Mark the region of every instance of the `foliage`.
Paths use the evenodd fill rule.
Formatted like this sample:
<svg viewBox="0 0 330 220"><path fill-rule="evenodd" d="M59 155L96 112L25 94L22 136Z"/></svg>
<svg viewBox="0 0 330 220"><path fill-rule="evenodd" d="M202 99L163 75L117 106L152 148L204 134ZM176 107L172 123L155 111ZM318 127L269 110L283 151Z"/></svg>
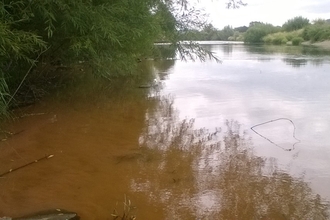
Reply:
<svg viewBox="0 0 330 220"><path fill-rule="evenodd" d="M10 98L10 96L8 92L8 86L5 79L3 78L1 78L0 81L0 117L7 116L8 110L7 112L8 104L8 98ZM1 117L0 119L2 119Z"/></svg>
<svg viewBox="0 0 330 220"><path fill-rule="evenodd" d="M323 25L329 23L330 23L328 20L322 19L315 19L317 20L313 20L312 23L312 24L317 25Z"/></svg>
<svg viewBox="0 0 330 220"><path fill-rule="evenodd" d="M0 14L1 18L0 27L1 44L0 51L0 57L1 61L0 72L2 80L1 93L6 95L1 101L2 109L8 109L8 105L32 69L36 67L38 62L56 64L74 63L79 60L87 60L93 68L102 74L118 73L123 70L128 71L135 58L149 52L154 39L162 27L156 25L155 15L150 12L151 1L114 1L110 3L106 1L85 1L81 0L75 1L56 0L10 1L1 1Z"/></svg>
<svg viewBox="0 0 330 220"><path fill-rule="evenodd" d="M316 24L305 27L303 32L302 35L302 36L304 40L313 42L317 41L330 40L330 25L329 23L325 23L321 24L317 23Z"/></svg>
<svg viewBox="0 0 330 220"><path fill-rule="evenodd" d="M219 30L214 27L210 24L205 26L203 30L200 31L195 29L196 30L190 30L181 38L184 40L207 41L213 41L211 40L217 41L215 40L224 41L230 40L233 41L238 40L242 40L241 36L243 35L238 31L235 31L230 25L226 26L221 30Z"/></svg>
<svg viewBox="0 0 330 220"><path fill-rule="evenodd" d="M248 27L246 26L242 26L234 28L234 30L242 33L247 31L248 29Z"/></svg>
<svg viewBox="0 0 330 220"><path fill-rule="evenodd" d="M220 61L217 57L213 55L213 52L211 52L200 46L199 45L198 43L194 42L190 42L186 43L178 43L176 46L177 50L181 58L186 61L188 59L193 61L197 60L204 61L207 59L214 59L218 62L220 62Z"/></svg>
<svg viewBox="0 0 330 220"><path fill-rule="evenodd" d="M190 6L187 0L172 1L168 0L115 0L111 1L103 0L78 0L74 1L60 0L2 0L0 4L0 45L0 103L1 115L8 108L16 93L26 81L27 77L38 77L47 74L48 70L64 65L69 66L81 61L87 61L94 73L107 77L130 74L137 65L137 59L151 55L154 48L153 44L156 40L169 42L181 48L186 48L185 52L202 51L200 45L180 45L181 34L193 29L205 27L205 21L202 11ZM229 8L236 8L245 3L239 1L231 0L226 3ZM201 55L213 55L204 51ZM200 48L192 50L192 46Z"/></svg>
<svg viewBox="0 0 330 220"><path fill-rule="evenodd" d="M7 5L3 2L0 3L0 14L1 18L0 23L0 84L0 118L7 115L8 106L12 97L10 94L10 89L8 83L8 79L15 80L15 76L11 75L12 71L19 74L21 68L25 68L35 63L35 58L41 51L46 49L46 43L36 33L15 28L24 21L24 16L15 18L8 12L18 10L16 9L24 4L21 0L17 2L9 2Z"/></svg>
<svg viewBox="0 0 330 220"><path fill-rule="evenodd" d="M292 39L301 37L302 33L302 30L296 30L298 31L286 32L278 32L271 34L266 35L263 39L264 42L268 44L272 44L276 45L285 44L289 41L293 40ZM301 43L300 41L299 45Z"/></svg>
<svg viewBox="0 0 330 220"><path fill-rule="evenodd" d="M273 39L273 44L277 45L286 44L288 40L283 36L280 36L280 37Z"/></svg>
<svg viewBox="0 0 330 220"><path fill-rule="evenodd" d="M229 26L225 26L219 33L220 39L229 40L229 37L234 36L235 32L232 27L228 25Z"/></svg>
<svg viewBox="0 0 330 220"><path fill-rule="evenodd" d="M249 27L250 27L258 25L262 25L263 23L259 21L253 21L249 23Z"/></svg>
<svg viewBox="0 0 330 220"><path fill-rule="evenodd" d="M204 39L209 40L217 40L218 38L218 34L217 29L211 24L209 24L205 26L201 33L203 36L204 34Z"/></svg>
<svg viewBox="0 0 330 220"><path fill-rule="evenodd" d="M228 37L228 40L231 41L243 41L244 40L243 35L244 34L237 31L235 31L233 35L233 36Z"/></svg>
<svg viewBox="0 0 330 220"><path fill-rule="evenodd" d="M309 20L306 18L301 17L303 16L298 16L291 19L290 19L282 25L283 30L288 31L292 31L301 29L309 25Z"/></svg>
<svg viewBox="0 0 330 220"><path fill-rule="evenodd" d="M275 32L279 29L270 24L266 24L262 23L261 24L257 23L258 24L251 25L244 35L244 42L249 43L259 43L263 42L263 38L268 34L274 33Z"/></svg>
<svg viewBox="0 0 330 220"><path fill-rule="evenodd" d="M292 45L298 46L299 45L303 42L304 39L301 37L294 37L292 40Z"/></svg>
<svg viewBox="0 0 330 220"><path fill-rule="evenodd" d="M285 44L288 40L283 33L279 32L277 33L271 34L264 37L263 40L266 43L272 44L276 45Z"/></svg>

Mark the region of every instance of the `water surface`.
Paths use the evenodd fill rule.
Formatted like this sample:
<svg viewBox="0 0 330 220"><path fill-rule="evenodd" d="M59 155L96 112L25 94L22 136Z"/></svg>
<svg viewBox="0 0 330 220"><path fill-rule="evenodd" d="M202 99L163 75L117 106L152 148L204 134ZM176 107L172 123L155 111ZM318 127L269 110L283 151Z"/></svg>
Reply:
<svg viewBox="0 0 330 220"><path fill-rule="evenodd" d="M197 127L204 127L211 129L221 124L225 120L237 120L249 133L253 139L257 155L277 158L283 169L290 170L294 173L304 173L305 177L314 184L317 191L330 198L329 178L330 166L330 138L328 134L330 130L330 77L329 73L330 65L330 58L329 53L312 48L234 45L214 45L210 47L223 61L221 65L214 62L199 63L183 62L176 62L168 72L165 91L175 95L175 108L179 109L181 118L188 117L196 118ZM287 120L281 120L255 128L268 139L261 137L250 130L251 126L280 118L288 119L294 122L295 127ZM300 142L293 138L293 131ZM276 144L270 143L269 139Z"/></svg>
<svg viewBox="0 0 330 220"><path fill-rule="evenodd" d="M142 75L138 83L130 81L118 81L115 87L93 78L84 78L51 98L15 113L19 118L7 125L8 131L20 133L0 142L0 173L7 171L48 155L55 156L0 177L0 216L17 217L45 209L62 208L79 213L82 219L110 219L114 211L119 214L128 209L139 219L327 219L330 177L330 103L330 78L329 74L330 58L326 52L308 48L294 47L276 47L212 44L207 46L222 59L222 63L210 62L182 62L178 60L144 61L141 65ZM160 86L148 89L138 89L139 83L146 83L155 77L161 81ZM252 125L258 133L253 132Z"/></svg>

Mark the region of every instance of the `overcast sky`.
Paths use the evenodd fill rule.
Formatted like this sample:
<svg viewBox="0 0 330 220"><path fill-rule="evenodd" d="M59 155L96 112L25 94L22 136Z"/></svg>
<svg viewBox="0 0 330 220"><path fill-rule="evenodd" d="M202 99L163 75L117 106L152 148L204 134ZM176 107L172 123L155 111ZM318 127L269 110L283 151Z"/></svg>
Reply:
<svg viewBox="0 0 330 220"><path fill-rule="evenodd" d="M330 19L330 0L242 0L249 5L237 9L226 9L225 4L226 0L201 0L199 4L202 6L209 15L209 20L216 28L221 29L226 25L230 25L233 27L244 26L248 26L251 21L259 21L280 26L288 20L296 16L302 16L312 21L318 18L326 19Z"/></svg>

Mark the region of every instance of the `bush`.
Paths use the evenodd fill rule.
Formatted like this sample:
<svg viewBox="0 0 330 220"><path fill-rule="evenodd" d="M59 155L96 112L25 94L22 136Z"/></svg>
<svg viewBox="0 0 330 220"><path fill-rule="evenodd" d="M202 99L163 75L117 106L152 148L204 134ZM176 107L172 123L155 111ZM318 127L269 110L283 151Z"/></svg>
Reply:
<svg viewBox="0 0 330 220"><path fill-rule="evenodd" d="M314 25L306 26L302 34L304 40L308 40L312 42L318 41L329 40L330 38L330 25L328 24L318 24Z"/></svg>
<svg viewBox="0 0 330 220"><path fill-rule="evenodd" d="M292 39L296 36L291 32L290 32L286 34L286 38L288 41L292 41Z"/></svg>
<svg viewBox="0 0 330 220"><path fill-rule="evenodd" d="M297 46L301 44L304 40L302 37L294 37L292 40L292 45L293 45Z"/></svg>
<svg viewBox="0 0 330 220"><path fill-rule="evenodd" d="M271 35L268 35L264 37L263 40L266 44L272 44L273 38Z"/></svg>
<svg viewBox="0 0 330 220"><path fill-rule="evenodd" d="M236 38L236 41L244 41L244 35L242 34L240 35Z"/></svg>
<svg viewBox="0 0 330 220"><path fill-rule="evenodd" d="M275 36L272 41L272 44L277 45L279 45L284 44L288 41L284 35L279 34Z"/></svg>
<svg viewBox="0 0 330 220"><path fill-rule="evenodd" d="M279 29L270 24L257 24L255 25L250 27L244 35L244 41L248 43L259 43L263 42L263 38L267 35L275 32Z"/></svg>
<svg viewBox="0 0 330 220"><path fill-rule="evenodd" d="M290 41L294 38L302 36L302 30L296 30L298 31L286 32L279 32L271 34L269 34L263 38L263 41L268 44L274 44L276 45L285 44L289 41Z"/></svg>

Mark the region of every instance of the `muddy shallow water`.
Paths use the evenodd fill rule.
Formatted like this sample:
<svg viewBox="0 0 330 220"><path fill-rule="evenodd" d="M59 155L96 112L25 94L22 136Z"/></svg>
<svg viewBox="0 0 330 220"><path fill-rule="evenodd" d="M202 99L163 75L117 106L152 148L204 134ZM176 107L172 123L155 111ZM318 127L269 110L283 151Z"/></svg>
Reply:
<svg viewBox="0 0 330 220"><path fill-rule="evenodd" d="M84 219L111 219L114 212L121 215L124 209L139 219L327 219L328 208L327 203L330 199L330 144L329 140L330 108L329 103L330 77L327 71L330 66L329 56L321 52L304 51L300 48L286 51L261 47L252 48L244 45L208 45L223 61L222 65L214 62L198 63L175 61L146 62L143 67L152 71L146 80L156 77L161 82L157 88L141 89L133 83L121 82L116 89L94 79L85 79L34 106L15 112L15 116L21 116L7 126L7 130L18 133L0 142L0 174L48 155L54 156L10 173L0 178L0 215L16 217L47 209L60 208L76 212ZM252 131L251 127L268 121L272 122L255 127L259 135ZM279 118L289 119L271 121Z"/></svg>

